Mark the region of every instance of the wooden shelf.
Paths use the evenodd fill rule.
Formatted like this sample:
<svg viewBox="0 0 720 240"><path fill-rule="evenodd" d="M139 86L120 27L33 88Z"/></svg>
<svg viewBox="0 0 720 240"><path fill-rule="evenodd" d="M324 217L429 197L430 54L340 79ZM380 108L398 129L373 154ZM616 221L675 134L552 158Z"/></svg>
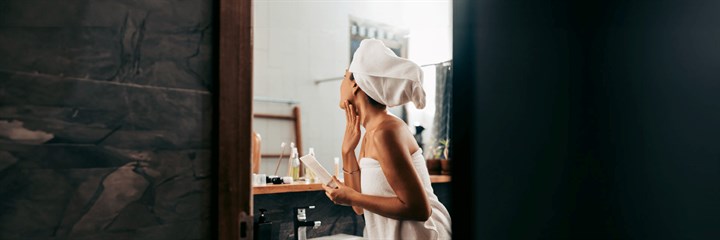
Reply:
<svg viewBox="0 0 720 240"><path fill-rule="evenodd" d="M449 175L430 175L430 179L432 183L449 183L451 180L451 176Z"/></svg>
<svg viewBox="0 0 720 240"><path fill-rule="evenodd" d="M295 192L318 191L323 191L321 183L311 183L298 182L290 184L273 184L262 186L253 186L253 194L257 195L264 194L284 193ZM432 183L447 183L451 181L451 176L445 175L431 175L430 178Z"/></svg>

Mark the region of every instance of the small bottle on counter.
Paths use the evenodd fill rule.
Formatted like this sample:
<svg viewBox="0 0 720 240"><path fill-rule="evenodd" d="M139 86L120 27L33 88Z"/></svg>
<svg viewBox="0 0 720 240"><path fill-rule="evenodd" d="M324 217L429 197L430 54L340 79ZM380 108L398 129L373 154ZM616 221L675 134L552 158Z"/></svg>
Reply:
<svg viewBox="0 0 720 240"><path fill-rule="evenodd" d="M292 177L293 175L293 164L294 160L296 157L297 150L295 147L291 147L291 152L289 156L288 157L287 168L287 172L286 176L288 176Z"/></svg>
<svg viewBox="0 0 720 240"><path fill-rule="evenodd" d="M290 176L295 180L298 180L300 177L300 165L299 154L297 148L294 148L293 151L293 157L291 163L292 163L291 170L292 171Z"/></svg>
<svg viewBox="0 0 720 240"><path fill-rule="evenodd" d="M287 176L282 178L282 183L285 184L292 184L294 181L292 177L291 176Z"/></svg>

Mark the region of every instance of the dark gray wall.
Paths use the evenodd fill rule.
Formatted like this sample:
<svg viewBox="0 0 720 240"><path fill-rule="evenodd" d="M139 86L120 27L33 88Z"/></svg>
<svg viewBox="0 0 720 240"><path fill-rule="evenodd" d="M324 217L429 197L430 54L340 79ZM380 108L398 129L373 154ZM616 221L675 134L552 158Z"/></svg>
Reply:
<svg viewBox="0 0 720 240"><path fill-rule="evenodd" d="M323 191L310 191L308 192L301 192L287 193L254 195L254 203L255 219L256 222L260 214L259 209L267 209L265 215L267 220L273 223L272 227L274 231L272 236L261 236L260 239L285 240L294 239L293 218L294 218L293 207L300 207L315 206L315 209L307 210L307 217L308 221L321 221L321 226L317 229L307 229L307 238L319 237L340 234L345 234L362 236L365 225L363 216L355 214L351 207L336 205L330 201ZM451 211L450 193L450 183L436 183L432 184L434 192L447 209Z"/></svg>
<svg viewBox="0 0 720 240"><path fill-rule="evenodd" d="M332 235L341 233L361 236L364 228L364 221L363 216L359 216L349 207L336 205L329 200L323 191L310 191L308 192L301 192L255 195L253 199L256 222L260 214L259 209L267 209L265 215L267 220L272 222L273 233L269 236L259 235L257 239L274 240L289 240L294 239L293 219L294 219L293 207L300 207L315 206L315 209L309 209L307 212L307 221L321 221L321 226L317 229L308 228L306 237L311 238Z"/></svg>
<svg viewBox="0 0 720 240"><path fill-rule="evenodd" d="M453 191L453 206L465 206L454 210L454 219L471 219L467 221L453 221L455 234L474 239L720 239L720 136L720 1L582 1L552 0L548 1L454 0L454 86L453 113L463 118L453 118L453 159L474 159L454 162L453 186L468 191Z"/></svg>
<svg viewBox="0 0 720 240"><path fill-rule="evenodd" d="M211 135L213 124L213 50L213 0L186 1L50 0L11 0L0 2L0 239L211 239Z"/></svg>

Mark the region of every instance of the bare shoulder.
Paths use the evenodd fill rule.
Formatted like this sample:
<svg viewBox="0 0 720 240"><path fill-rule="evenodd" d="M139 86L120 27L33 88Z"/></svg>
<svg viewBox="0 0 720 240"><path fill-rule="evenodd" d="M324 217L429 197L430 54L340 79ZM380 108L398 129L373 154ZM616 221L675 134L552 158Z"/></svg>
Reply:
<svg viewBox="0 0 720 240"><path fill-rule="evenodd" d="M375 143L378 144L378 147L398 149L411 150L412 153L419 148L405 122L397 118L389 118L381 123L375 130L372 137Z"/></svg>
<svg viewBox="0 0 720 240"><path fill-rule="evenodd" d="M378 140L391 140L389 138L393 139L394 138L402 138L405 134L410 134L407 128L405 123L401 120L394 117L391 117L382 122L375 130L373 136Z"/></svg>

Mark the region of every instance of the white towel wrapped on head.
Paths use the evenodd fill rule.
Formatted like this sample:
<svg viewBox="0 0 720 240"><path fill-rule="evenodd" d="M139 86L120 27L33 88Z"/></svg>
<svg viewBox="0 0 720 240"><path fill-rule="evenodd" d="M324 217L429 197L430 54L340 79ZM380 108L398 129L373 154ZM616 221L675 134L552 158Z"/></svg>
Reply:
<svg viewBox="0 0 720 240"><path fill-rule="evenodd" d="M361 42L359 47L354 54L349 69L352 73L358 85L369 97L378 102L389 107L399 106L412 101L419 110L425 107L425 94L422 83L423 79L423 73L421 67L410 60L398 57L393 51L385 46L382 41L374 39L366 39Z"/></svg>

